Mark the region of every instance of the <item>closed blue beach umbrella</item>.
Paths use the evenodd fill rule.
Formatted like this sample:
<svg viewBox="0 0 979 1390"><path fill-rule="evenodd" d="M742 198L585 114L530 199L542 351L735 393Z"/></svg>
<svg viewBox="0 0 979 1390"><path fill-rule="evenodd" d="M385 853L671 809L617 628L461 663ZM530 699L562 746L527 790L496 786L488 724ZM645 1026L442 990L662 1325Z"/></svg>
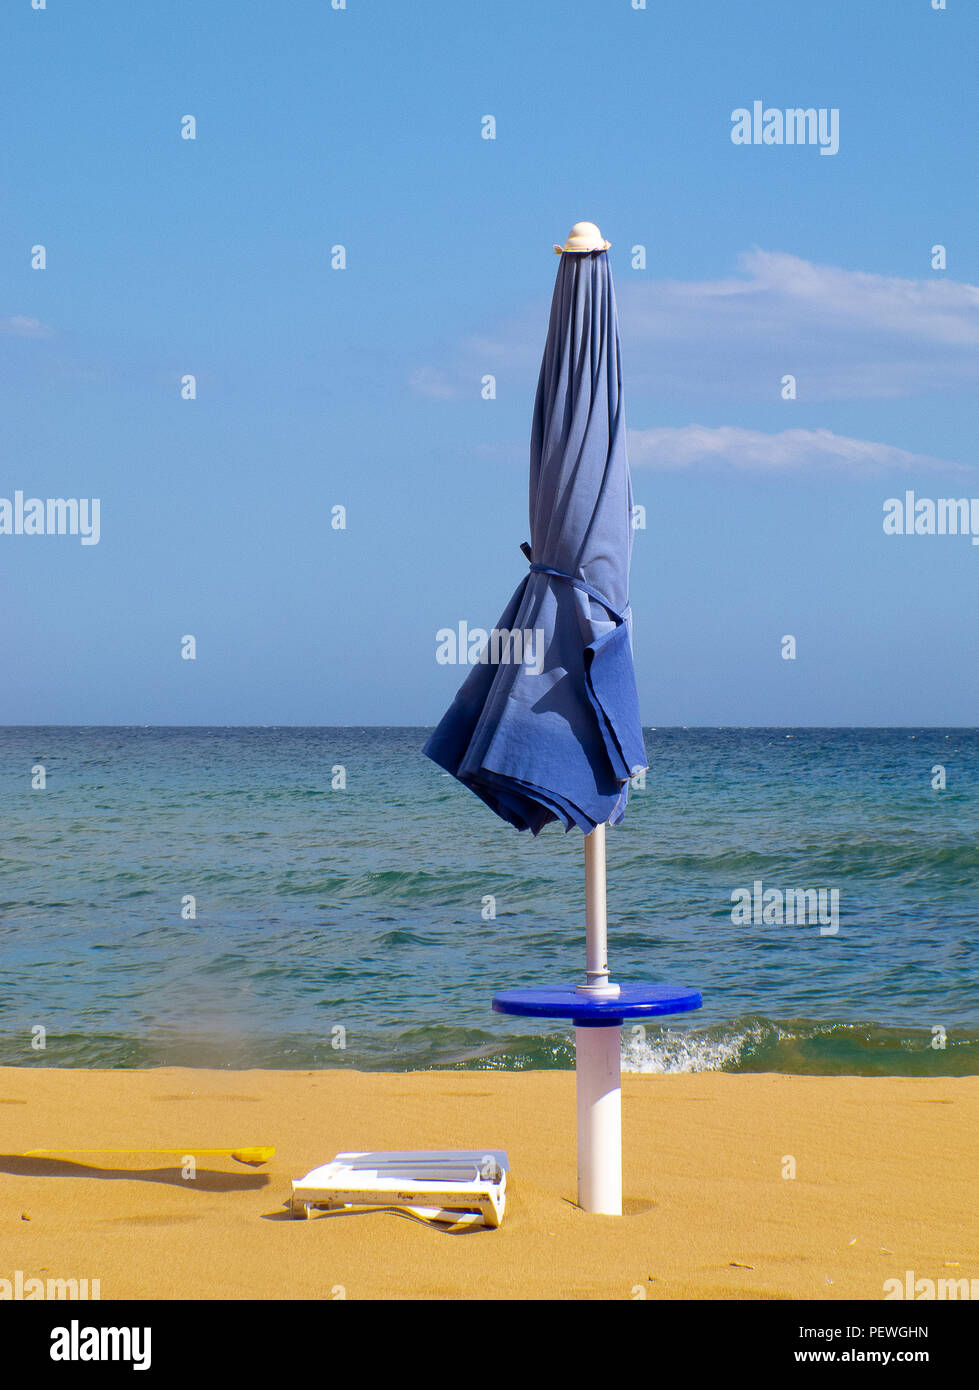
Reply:
<svg viewBox="0 0 979 1390"><path fill-rule="evenodd" d="M608 978L605 909L605 825L622 821L631 778L647 767L633 665L629 578L633 533L631 483L627 459L617 312L607 247L596 225L577 222L561 252L534 409L530 454L530 542L521 546L530 565L451 706L425 745L425 752L514 827L538 834L551 820L585 832L586 982L575 986L503 991L493 999L496 1010L528 1016L572 1018L577 1029L579 1203L585 1210L621 1213L620 1025L624 1017L644 1017L700 1007L698 993L663 985L615 985Z"/></svg>
<svg viewBox="0 0 979 1390"><path fill-rule="evenodd" d="M536 834L553 819L590 833L598 825L622 820L630 778L647 767L632 660L629 576L632 541L632 492L626 452L617 313L606 249L561 254L536 398L530 453L530 567L504 611L481 659L473 668L424 751L478 795L505 821Z"/></svg>

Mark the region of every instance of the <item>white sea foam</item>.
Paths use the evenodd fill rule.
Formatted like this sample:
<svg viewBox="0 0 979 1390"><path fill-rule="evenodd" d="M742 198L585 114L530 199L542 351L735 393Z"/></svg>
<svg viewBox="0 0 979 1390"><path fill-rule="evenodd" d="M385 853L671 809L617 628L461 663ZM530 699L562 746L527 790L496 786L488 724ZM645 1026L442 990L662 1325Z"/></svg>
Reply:
<svg viewBox="0 0 979 1390"><path fill-rule="evenodd" d="M622 1070L631 1073L688 1073L720 1070L739 1061L746 1043L761 1036L761 1028L756 1025L736 1035L708 1036L670 1030L654 1031L647 1027L633 1030L627 1025L623 1035Z"/></svg>

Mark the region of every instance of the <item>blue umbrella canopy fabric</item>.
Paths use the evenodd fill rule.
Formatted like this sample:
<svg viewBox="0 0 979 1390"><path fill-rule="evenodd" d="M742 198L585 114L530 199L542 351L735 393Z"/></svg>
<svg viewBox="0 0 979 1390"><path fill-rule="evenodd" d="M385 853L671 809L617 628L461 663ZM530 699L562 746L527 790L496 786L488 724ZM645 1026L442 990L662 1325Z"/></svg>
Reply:
<svg viewBox="0 0 979 1390"><path fill-rule="evenodd" d="M626 452L617 310L607 253L563 254L558 268L536 398L530 452L530 545L521 546L531 565L443 719L425 745L424 753L474 792L508 823L536 834L553 819L590 833L600 823L621 821L628 797L629 778L647 767L633 665L629 578L633 534L631 482Z"/></svg>

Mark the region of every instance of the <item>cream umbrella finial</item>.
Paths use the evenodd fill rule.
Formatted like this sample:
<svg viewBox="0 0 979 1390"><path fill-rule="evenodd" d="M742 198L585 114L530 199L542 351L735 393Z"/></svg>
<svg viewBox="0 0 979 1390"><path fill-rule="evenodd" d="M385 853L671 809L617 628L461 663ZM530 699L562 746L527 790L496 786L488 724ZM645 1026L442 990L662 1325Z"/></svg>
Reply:
<svg viewBox="0 0 979 1390"><path fill-rule="evenodd" d="M572 226L567 240L563 247L554 243L554 250L556 254L569 253L577 254L608 250L611 243L603 238L599 227L592 222L584 221L579 221Z"/></svg>

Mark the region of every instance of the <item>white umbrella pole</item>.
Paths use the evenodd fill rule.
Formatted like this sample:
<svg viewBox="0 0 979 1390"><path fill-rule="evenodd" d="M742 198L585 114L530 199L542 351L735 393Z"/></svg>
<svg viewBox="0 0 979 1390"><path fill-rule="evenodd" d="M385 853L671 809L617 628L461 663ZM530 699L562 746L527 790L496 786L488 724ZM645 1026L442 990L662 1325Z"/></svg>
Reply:
<svg viewBox="0 0 979 1390"><path fill-rule="evenodd" d="M606 1027L576 1027L577 1115L578 1137L578 1204L584 1211L616 1215L622 1214L621 1081L620 1025ZM586 952L587 984L576 987L582 994L611 998L620 991L609 980L607 957L606 864L606 826L601 824L585 838Z"/></svg>
<svg viewBox="0 0 979 1390"><path fill-rule="evenodd" d="M600 823L592 833L584 837L586 917L586 964L587 986L592 993L598 987L607 986L609 981L607 954L606 840L606 825Z"/></svg>

